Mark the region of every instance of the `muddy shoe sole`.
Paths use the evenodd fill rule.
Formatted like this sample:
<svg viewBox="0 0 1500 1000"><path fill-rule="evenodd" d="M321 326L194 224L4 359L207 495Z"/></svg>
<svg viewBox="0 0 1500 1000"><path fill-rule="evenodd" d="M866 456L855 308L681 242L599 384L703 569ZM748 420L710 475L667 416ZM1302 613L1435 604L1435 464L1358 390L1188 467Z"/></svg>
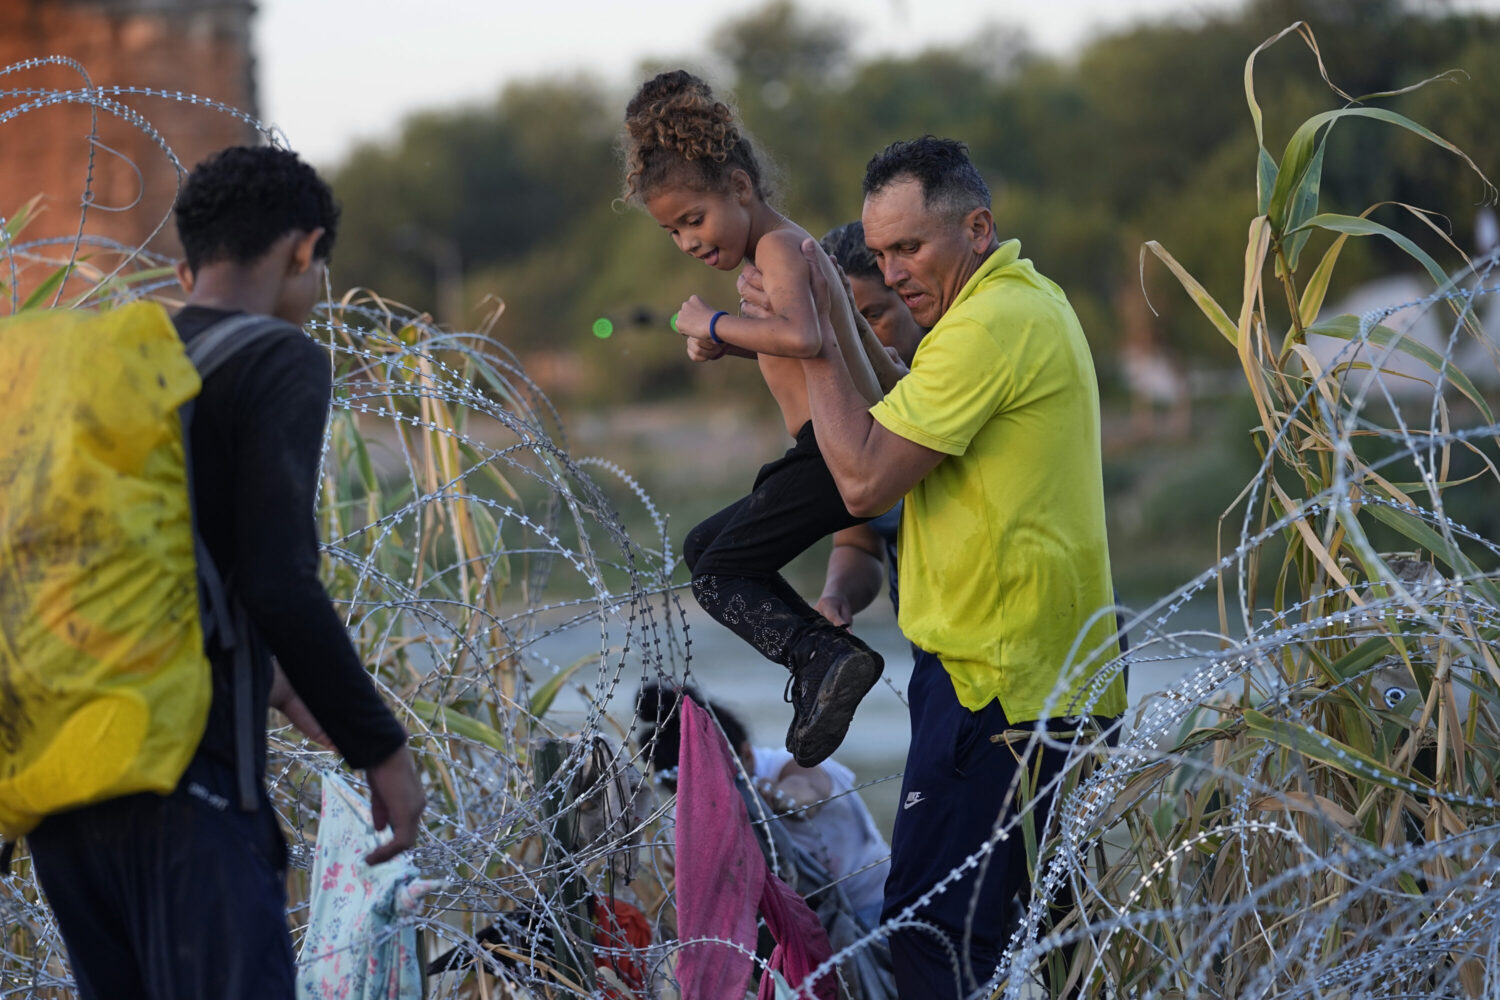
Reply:
<svg viewBox="0 0 1500 1000"><path fill-rule="evenodd" d="M796 718L788 734L787 747L800 767L813 767L829 757L842 744L857 707L883 673L883 658L870 649L851 649L830 667L817 693L812 713L798 727Z"/></svg>

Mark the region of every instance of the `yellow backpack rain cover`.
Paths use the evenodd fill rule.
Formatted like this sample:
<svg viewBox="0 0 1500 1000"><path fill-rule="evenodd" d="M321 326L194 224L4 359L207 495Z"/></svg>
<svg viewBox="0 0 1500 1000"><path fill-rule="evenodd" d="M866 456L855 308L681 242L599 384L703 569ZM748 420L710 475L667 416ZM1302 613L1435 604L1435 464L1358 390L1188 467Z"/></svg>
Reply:
<svg viewBox="0 0 1500 1000"><path fill-rule="evenodd" d="M180 405L198 394L201 380L163 308L143 301L107 311L45 310L0 319L0 835L13 840L53 812L135 792L173 790L200 742L211 699L211 675L203 643Z"/></svg>

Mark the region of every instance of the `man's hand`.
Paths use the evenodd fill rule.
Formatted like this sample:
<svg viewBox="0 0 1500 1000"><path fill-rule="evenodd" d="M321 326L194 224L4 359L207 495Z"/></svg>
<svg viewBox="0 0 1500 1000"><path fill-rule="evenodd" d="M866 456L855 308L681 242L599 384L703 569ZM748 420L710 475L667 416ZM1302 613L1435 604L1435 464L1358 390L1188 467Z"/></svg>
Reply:
<svg viewBox="0 0 1500 1000"><path fill-rule="evenodd" d="M943 453L899 436L873 419L868 401L854 383L834 337L825 335L819 355L802 359L813 424L817 428L819 448L848 511L855 516L875 517L889 509L945 457ZM820 268L812 267L809 280L813 302L827 302L828 288ZM814 240L808 239L800 246L807 261L813 262L822 251Z"/></svg>
<svg viewBox="0 0 1500 1000"><path fill-rule="evenodd" d="M869 524L861 524L840 530L833 535L833 546L830 552L822 593L815 607L832 624L842 627L851 627L854 615L870 605L885 584L885 542Z"/></svg>
<svg viewBox="0 0 1500 1000"><path fill-rule="evenodd" d="M412 755L404 745L386 759L365 771L370 789L372 824L377 831L390 827L394 838L369 852L364 859L367 864L373 865L388 861L414 845L425 803L425 794Z"/></svg>
<svg viewBox="0 0 1500 1000"><path fill-rule="evenodd" d="M830 292L827 282L817 261L822 251L815 240L809 238L802 241L801 249L809 264L809 278L811 291L815 306L820 316L827 316L829 310Z"/></svg>
<svg viewBox="0 0 1500 1000"><path fill-rule="evenodd" d="M889 359L902 377L909 372L909 368L894 346L882 344L864 315L858 310L849 277L837 260L830 258L832 264L841 281L844 294L848 301L858 335L869 351L878 346Z"/></svg>
<svg viewBox="0 0 1500 1000"><path fill-rule="evenodd" d="M737 289L740 296L740 315L747 318L758 319L766 319L771 317L771 302L765 290L762 272L753 265L746 264L742 269L736 283Z"/></svg>
<svg viewBox="0 0 1500 1000"><path fill-rule="evenodd" d="M336 749L324 730L291 685L277 660L272 658L273 680L268 704L282 713L303 736L327 749Z"/></svg>
<svg viewBox="0 0 1500 1000"><path fill-rule="evenodd" d="M814 609L821 614L834 625L847 628L851 626L854 613L850 601L844 596L839 594L821 596Z"/></svg>
<svg viewBox="0 0 1500 1000"><path fill-rule="evenodd" d="M810 237L802 241L801 247L804 258L808 261L810 290L820 325L824 333L821 348L822 355L839 354L837 338L833 333L830 317L830 288L819 264L819 257L824 255L820 245Z"/></svg>

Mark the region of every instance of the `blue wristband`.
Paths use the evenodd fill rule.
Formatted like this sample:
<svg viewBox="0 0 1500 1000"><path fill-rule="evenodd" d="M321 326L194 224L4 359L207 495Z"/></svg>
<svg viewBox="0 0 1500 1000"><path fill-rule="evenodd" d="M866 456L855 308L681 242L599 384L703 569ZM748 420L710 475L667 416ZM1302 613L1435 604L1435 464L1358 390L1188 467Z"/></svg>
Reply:
<svg viewBox="0 0 1500 1000"><path fill-rule="evenodd" d="M709 324L709 331L710 339L716 344L722 345L724 342L720 339L716 333L716 325L718 320L728 313L722 310L714 313Z"/></svg>

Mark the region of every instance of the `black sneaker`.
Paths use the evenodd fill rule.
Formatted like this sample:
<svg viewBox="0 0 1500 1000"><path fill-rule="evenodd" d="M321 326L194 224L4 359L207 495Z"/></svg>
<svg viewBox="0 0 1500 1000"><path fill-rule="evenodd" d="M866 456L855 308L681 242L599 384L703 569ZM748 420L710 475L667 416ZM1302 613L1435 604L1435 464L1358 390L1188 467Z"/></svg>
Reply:
<svg viewBox="0 0 1500 1000"><path fill-rule="evenodd" d="M794 714L785 745L801 767L813 767L830 756L842 743L857 706L883 673L883 658L847 630L830 625L807 633L792 651L790 667L793 676L789 679L785 699L793 705Z"/></svg>

